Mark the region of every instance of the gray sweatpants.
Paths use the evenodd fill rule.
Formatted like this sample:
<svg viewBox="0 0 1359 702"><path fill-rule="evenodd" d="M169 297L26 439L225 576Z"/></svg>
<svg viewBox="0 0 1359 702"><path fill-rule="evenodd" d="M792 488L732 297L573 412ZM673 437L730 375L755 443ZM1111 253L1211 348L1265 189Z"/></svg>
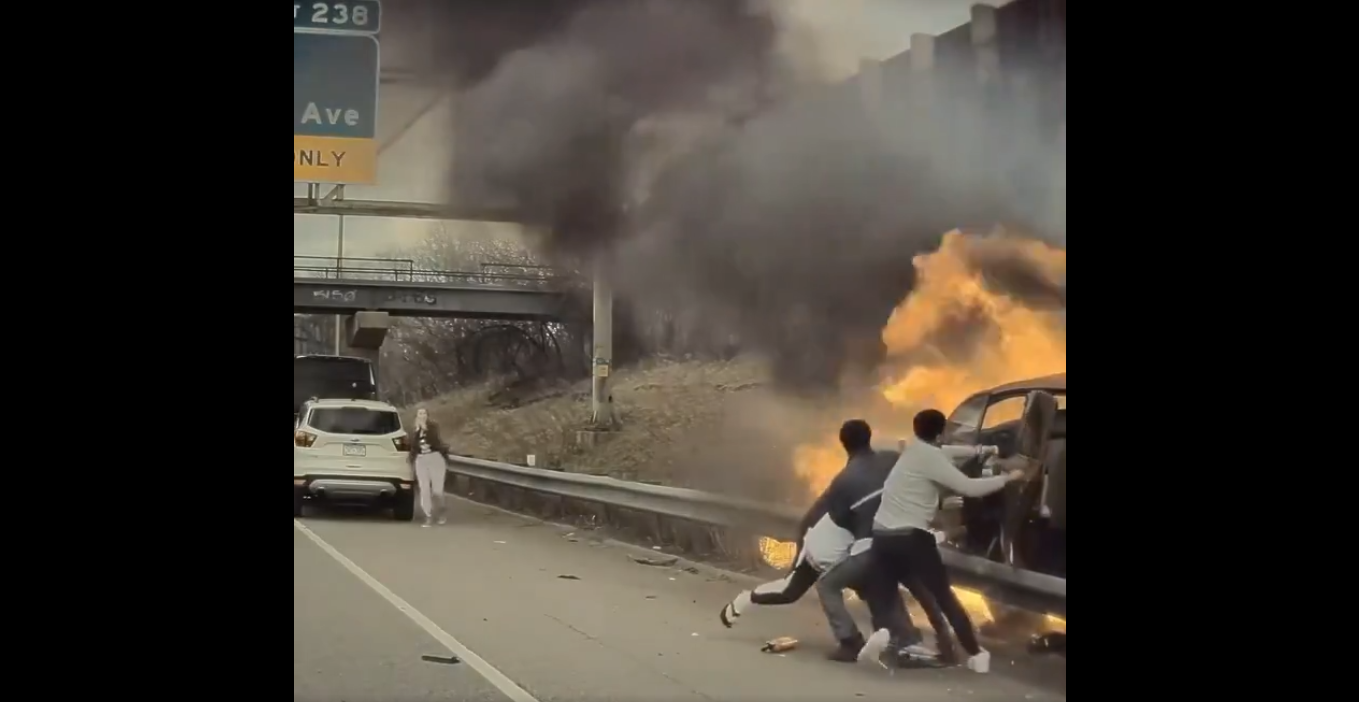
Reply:
<svg viewBox="0 0 1359 702"><path fill-rule="evenodd" d="M866 588L871 573L872 563L871 550L850 556L834 566L820 577L816 585L819 598L833 634L838 641L846 642L863 636L845 603L844 590L849 589L856 591L860 598L868 601ZM900 594L883 602L884 611L872 611L874 630L887 628L897 646L906 646L920 643L924 637L912 622Z"/></svg>
<svg viewBox="0 0 1359 702"><path fill-rule="evenodd" d="M446 503L445 486L448 465L443 456L437 453L418 454L414 466L418 484L421 507L426 519L434 519L436 507L441 516L444 512Z"/></svg>

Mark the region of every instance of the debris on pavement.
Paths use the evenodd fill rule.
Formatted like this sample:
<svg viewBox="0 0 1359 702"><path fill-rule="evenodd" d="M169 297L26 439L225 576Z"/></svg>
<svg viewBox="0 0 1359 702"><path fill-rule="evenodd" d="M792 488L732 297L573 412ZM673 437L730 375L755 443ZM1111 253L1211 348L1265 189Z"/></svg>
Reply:
<svg viewBox="0 0 1359 702"><path fill-rule="evenodd" d="M678 557L659 559L648 558L632 556L630 560L640 565L658 567L668 567L676 565L679 561Z"/></svg>
<svg viewBox="0 0 1359 702"><path fill-rule="evenodd" d="M797 639L790 637L779 637L766 642L761 649L765 653L783 653L794 650L798 647L799 643Z"/></svg>

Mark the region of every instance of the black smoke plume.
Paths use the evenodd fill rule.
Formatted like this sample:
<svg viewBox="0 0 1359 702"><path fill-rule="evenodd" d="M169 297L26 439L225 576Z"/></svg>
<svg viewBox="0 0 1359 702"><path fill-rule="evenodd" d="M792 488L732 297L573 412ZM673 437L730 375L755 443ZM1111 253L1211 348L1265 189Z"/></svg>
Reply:
<svg viewBox="0 0 1359 702"><path fill-rule="evenodd" d="M782 26L774 0L407 0L422 9L440 64L459 89L452 200L509 200L550 229L544 244L551 254L573 260L606 256L621 297L639 306L698 306L713 325L774 359L781 380L804 384L835 382L853 363L874 363L881 326L913 286L913 257L936 248L943 233L959 226L1019 223L1065 244L1064 222L1045 210L1053 198L1031 185L1056 167L1055 138L1027 111L979 90L964 61L953 74L936 74L936 86L953 110L924 115L893 94L873 118L860 108L852 86L803 91L778 42ZM1018 296L1034 292L1046 306L1065 299L1016 262L998 261L987 282ZM676 129L694 123L708 129Z"/></svg>

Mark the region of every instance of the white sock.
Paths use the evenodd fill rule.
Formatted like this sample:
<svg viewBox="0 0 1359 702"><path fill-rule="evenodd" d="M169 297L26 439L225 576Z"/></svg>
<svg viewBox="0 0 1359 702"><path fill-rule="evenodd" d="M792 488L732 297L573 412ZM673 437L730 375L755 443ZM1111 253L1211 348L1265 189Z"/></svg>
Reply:
<svg viewBox="0 0 1359 702"><path fill-rule="evenodd" d="M739 593L737 597L732 601L731 606L734 613L739 616L752 605L752 592L747 590Z"/></svg>

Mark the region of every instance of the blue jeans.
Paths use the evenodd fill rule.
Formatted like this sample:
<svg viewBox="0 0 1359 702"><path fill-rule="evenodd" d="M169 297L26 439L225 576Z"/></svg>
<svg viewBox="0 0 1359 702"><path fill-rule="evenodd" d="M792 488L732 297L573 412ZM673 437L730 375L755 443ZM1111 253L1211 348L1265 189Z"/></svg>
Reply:
<svg viewBox="0 0 1359 702"><path fill-rule="evenodd" d="M898 648L923 642L923 635L913 624L899 592L892 596L869 596L873 593L867 587L873 564L871 550L846 558L822 575L816 586L827 621L837 641L844 642L862 641L862 635L846 605L843 590L854 590L869 606L874 630L887 628Z"/></svg>

